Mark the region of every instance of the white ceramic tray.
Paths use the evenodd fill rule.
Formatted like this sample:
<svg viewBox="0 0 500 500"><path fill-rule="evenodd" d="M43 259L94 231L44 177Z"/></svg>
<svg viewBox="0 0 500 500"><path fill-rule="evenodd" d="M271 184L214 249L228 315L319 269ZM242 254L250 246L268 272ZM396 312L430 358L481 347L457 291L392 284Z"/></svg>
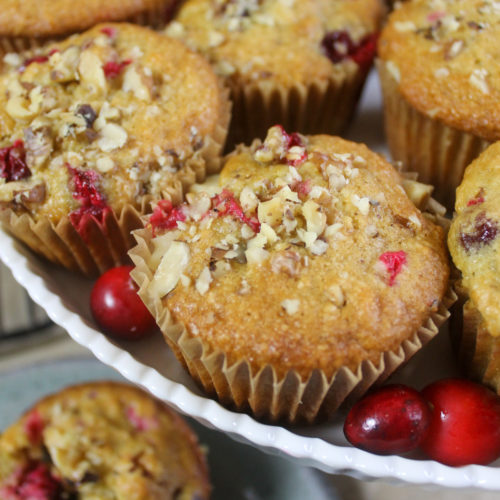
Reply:
<svg viewBox="0 0 500 500"><path fill-rule="evenodd" d="M206 426L225 432L237 440L251 443L271 453L284 455L304 465L310 465L330 473L345 474L364 479L380 478L402 482L447 486L459 488L472 487L500 490L500 460L488 467L474 466L451 468L415 455L405 458L397 456L381 457L351 447L343 437L342 426L344 414L340 413L332 423L316 426L287 428L259 423L250 416L229 411L215 401L204 396L184 371L159 335L140 343L110 341L96 329L89 312L88 299L92 283L39 259L0 230L0 258L12 271L15 278L26 288L33 299L45 309L52 320L67 330L71 337L94 353L97 358L116 369L129 380L143 386L181 412L194 418ZM435 379L455 374L450 348L445 331L415 356L394 380L405 382L419 388ZM348 137L364 142L377 151L384 151L380 95L376 77L372 73L358 115Z"/></svg>

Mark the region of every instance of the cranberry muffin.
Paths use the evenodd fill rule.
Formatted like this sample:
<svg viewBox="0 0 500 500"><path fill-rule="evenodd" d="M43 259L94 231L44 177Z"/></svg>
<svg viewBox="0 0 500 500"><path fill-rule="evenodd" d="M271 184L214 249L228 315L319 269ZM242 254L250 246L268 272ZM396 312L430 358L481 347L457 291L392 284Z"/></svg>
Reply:
<svg viewBox="0 0 500 500"><path fill-rule="evenodd" d="M188 195L187 202L174 208L169 202L159 202L145 229L136 233L139 245L130 252L137 269L131 273L140 287L139 294L154 315L170 346L205 390L240 409L250 409L258 418L312 421L330 416L346 397L359 395L376 381L381 381L437 332L437 327L447 315L448 266L443 230L418 210L405 192L404 186L426 206L429 190L424 185L404 180L383 158L360 145L327 135L307 136L286 133L280 125L270 129L263 145L257 142L250 148L242 147L228 157L220 177L220 193L212 196L202 192Z"/></svg>
<svg viewBox="0 0 500 500"><path fill-rule="evenodd" d="M51 40L85 30L101 22L129 21L160 28L165 26L173 13L177 0L87 0L83 2L76 2L69 0L4 0L0 12L0 53L19 52L41 46Z"/></svg>
<svg viewBox="0 0 500 500"><path fill-rule="evenodd" d="M190 51L180 43L146 28L128 24L104 24L29 56L10 54L6 59L11 68L0 75L0 219L8 230L35 250L55 262L89 275L95 274L124 261L131 242L130 230L140 225L139 214L148 209L149 200L167 197L179 203L188 186L218 168L229 119L228 99L212 69L201 56Z"/></svg>
<svg viewBox="0 0 500 500"><path fill-rule="evenodd" d="M487 149L466 169L463 181L457 189L456 212L449 232L448 243L453 262L461 273L461 278L457 287L463 303L461 314L462 320L453 333L458 341L460 358L471 377L488 385L500 393L500 316L499 311L500 295L498 289L499 272L497 263L500 257L500 211L498 205L498 194L500 187L500 170L498 166L498 156L500 152L500 143L496 143Z"/></svg>
<svg viewBox="0 0 500 500"><path fill-rule="evenodd" d="M1 500L64 499L77 498L83 500L112 498L118 500L209 499L210 486L205 458L198 445L196 437L183 420L163 403L138 388L115 382L92 382L67 388L40 401L0 436L0 496Z"/></svg>
<svg viewBox="0 0 500 500"><path fill-rule="evenodd" d="M307 133L338 133L345 126L353 111L375 52L375 42L384 11L382 3L378 0L242 0L236 1L214 0L188 0L182 4L166 32L185 41L189 46L199 51L209 59L217 72L225 78L231 90L234 110L229 143L250 142L255 138L264 139L268 127L280 122L287 128Z"/></svg>
<svg viewBox="0 0 500 500"><path fill-rule="evenodd" d="M455 189L460 183L466 166L492 142L500 139L500 111L497 104L500 98L500 74L496 60L497 41L500 34L500 11L494 1L470 0L458 2L451 0L416 0L404 3L391 14L381 36L378 48L380 60L379 69L383 89L387 138L393 159L403 162L407 169L418 172L421 180L436 186L434 196L452 210L455 197Z"/></svg>

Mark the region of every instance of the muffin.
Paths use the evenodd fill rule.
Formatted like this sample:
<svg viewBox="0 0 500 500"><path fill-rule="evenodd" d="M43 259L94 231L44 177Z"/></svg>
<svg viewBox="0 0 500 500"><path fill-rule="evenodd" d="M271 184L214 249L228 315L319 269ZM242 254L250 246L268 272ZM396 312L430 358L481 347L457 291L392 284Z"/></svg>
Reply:
<svg viewBox="0 0 500 500"><path fill-rule="evenodd" d="M454 263L462 274L457 288L462 301L461 313L462 317L454 332L459 350L460 359L471 377L488 385L500 393L500 293L498 289L499 272L497 264L500 258L500 243L498 238L500 225L500 209L497 202L500 189L500 168L497 163L500 152L500 143L495 143L487 149L466 169L463 181L457 190L456 213L451 226L448 238L448 244Z"/></svg>
<svg viewBox="0 0 500 500"><path fill-rule="evenodd" d="M148 210L150 200L168 197L175 202L180 202L185 189L194 182L203 180L205 173L217 170L229 120L229 101L211 67L201 56L190 51L180 43L148 29L128 24L104 24L49 47L31 57L9 54L5 59L12 67L0 75L0 218L4 227L37 252L55 262L88 275L94 275L124 261L132 240L129 231L141 226L139 215Z"/></svg>
<svg viewBox="0 0 500 500"><path fill-rule="evenodd" d="M189 46L199 51L209 59L218 73L224 77L230 88L234 109L228 144L249 143L256 138L264 139L268 127L281 122L286 128L306 133L338 133L343 129L351 116L375 53L375 42L384 10L380 0L266 0L261 2L253 0L230 2L218 0L187 0L181 6L166 32L185 41Z"/></svg>
<svg viewBox="0 0 500 500"><path fill-rule="evenodd" d="M416 0L404 3L390 15L388 23L382 32L378 48L380 77L384 96L385 122L387 138L393 159L403 162L406 169L419 172L419 179L435 186L434 196L451 210L455 199L455 188L460 184L465 167L492 142L500 139L500 110L497 104L500 98L500 72L496 63L498 39L500 35L500 12L494 1L470 0L458 2L451 0Z"/></svg>
<svg viewBox="0 0 500 500"><path fill-rule="evenodd" d="M177 0L87 0L83 2L76 2L69 0L3 0L0 15L0 52L16 52L43 45L47 40L85 30L101 22L122 21L129 20L157 27L164 26L172 14Z"/></svg>
<svg viewBox="0 0 500 500"><path fill-rule="evenodd" d="M404 186L426 207L429 202L427 186L405 180L380 156L360 145L327 135L307 136L286 133L280 125L270 129L264 143L240 148L228 158L220 176L220 192L211 197L206 193L188 194L187 203L174 207L168 202L159 202L145 229L136 233L138 244L130 253L136 267L131 273L140 288L139 294L155 317L169 345L196 380L220 401L265 419L310 422L330 417L347 396L357 397L376 381L380 382L431 338L447 315L448 266L442 229L419 211L406 195Z"/></svg>
<svg viewBox="0 0 500 500"><path fill-rule="evenodd" d="M115 382L92 382L67 388L40 401L0 436L0 496L1 500L54 499L106 499L126 500L209 499L210 487L206 463L195 436L184 421L164 404L138 388Z"/></svg>

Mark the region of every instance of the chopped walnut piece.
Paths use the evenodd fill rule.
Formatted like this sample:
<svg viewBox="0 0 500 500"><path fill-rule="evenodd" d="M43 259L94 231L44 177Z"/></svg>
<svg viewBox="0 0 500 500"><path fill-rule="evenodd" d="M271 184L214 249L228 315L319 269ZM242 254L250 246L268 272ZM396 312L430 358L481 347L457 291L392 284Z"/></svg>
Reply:
<svg viewBox="0 0 500 500"><path fill-rule="evenodd" d="M301 256L295 251L288 250L288 251L281 252L274 254L271 260L271 268L273 272L277 274L281 272L285 273L292 277L298 276L300 269Z"/></svg>
<svg viewBox="0 0 500 500"><path fill-rule="evenodd" d="M36 114L30 110L26 99L20 96L12 96L7 102L5 110L12 118L21 120L31 118Z"/></svg>
<svg viewBox="0 0 500 500"><path fill-rule="evenodd" d="M406 194L417 208L422 209L425 205L429 199L432 192L433 188L432 186L415 181L414 180L404 179L402 182L402 186Z"/></svg>
<svg viewBox="0 0 500 500"><path fill-rule="evenodd" d="M321 207L315 202L311 200L307 200L302 207L302 212L306 221L307 225L307 231L314 232L318 236L322 234L326 227L326 215L321 212Z"/></svg>
<svg viewBox="0 0 500 500"><path fill-rule="evenodd" d="M150 293L159 297L163 297L175 288L181 276L189 264L190 256L189 248L186 243L173 240L164 254L149 285Z"/></svg>
<svg viewBox="0 0 500 500"><path fill-rule="evenodd" d="M253 237L255 233L254 232L248 225L243 225L241 228L241 234L243 238L247 240Z"/></svg>
<svg viewBox="0 0 500 500"><path fill-rule="evenodd" d="M112 159L108 157L99 157L96 162L96 167L99 172L104 173L108 172L114 168L114 163Z"/></svg>
<svg viewBox="0 0 500 500"><path fill-rule="evenodd" d="M481 69L474 69L469 78L469 82L475 87L480 90L484 94L490 94L490 88L488 82L487 83L488 71L482 67Z"/></svg>
<svg viewBox="0 0 500 500"><path fill-rule="evenodd" d="M246 295L250 293L251 292L251 288L247 280L243 279L241 281L240 288L237 293L239 294L237 295Z"/></svg>
<svg viewBox="0 0 500 500"><path fill-rule="evenodd" d="M18 191L14 189L12 193L14 197L15 202L18 203L24 207L29 211L34 210L36 205L38 205L44 202L46 195L46 188L44 182L27 189L23 189Z"/></svg>
<svg viewBox="0 0 500 500"><path fill-rule="evenodd" d="M346 302L345 296L342 287L337 284L329 286L326 292L329 300L336 306L340 308L344 306Z"/></svg>
<svg viewBox="0 0 500 500"><path fill-rule="evenodd" d="M282 220L283 216L283 210L282 201L279 197L275 197L270 200L264 202L260 202L258 206L258 218L261 223L264 222L271 226L275 226L280 224Z"/></svg>
<svg viewBox="0 0 500 500"><path fill-rule="evenodd" d="M300 229L297 229L297 234L300 240L305 243L305 244L307 248L311 248L314 243L317 239L318 237L317 233L310 231L306 231L302 229L298 228Z"/></svg>
<svg viewBox="0 0 500 500"><path fill-rule="evenodd" d="M257 208L259 201L254 191L250 187L246 186L241 190L240 196L240 203L243 209L247 212L251 212Z"/></svg>
<svg viewBox="0 0 500 500"><path fill-rule="evenodd" d="M80 58L80 49L75 46L71 46L62 52L56 51L49 58L49 63L53 69L51 73L51 80L58 82L69 82L78 80L77 71Z"/></svg>
<svg viewBox="0 0 500 500"><path fill-rule="evenodd" d="M211 200L208 194L203 192L198 193L188 193L186 197L188 204L187 212L192 219L196 221L201 219L205 215L207 214L211 207Z"/></svg>
<svg viewBox="0 0 500 500"><path fill-rule="evenodd" d="M400 32L405 32L416 31L416 26L413 22L409 21L405 21L407 22L395 22L394 25L395 29Z"/></svg>
<svg viewBox="0 0 500 500"><path fill-rule="evenodd" d="M271 226L266 223L262 223L259 235L260 234L264 235L264 236L270 244L275 242L279 239L276 233Z"/></svg>
<svg viewBox="0 0 500 500"><path fill-rule="evenodd" d="M49 126L44 126L34 131L30 126L24 130L24 137L26 153L26 161L28 165L39 167L46 161L53 149L53 143L52 132Z"/></svg>
<svg viewBox="0 0 500 500"><path fill-rule="evenodd" d="M285 310L288 315L292 315L297 313L299 309L300 305L300 300L296 299L286 299L281 302L281 307Z"/></svg>
<svg viewBox="0 0 500 500"><path fill-rule="evenodd" d="M328 243L320 239L316 239L310 246L310 250L313 255L322 255L327 252L328 247Z"/></svg>
<svg viewBox="0 0 500 500"><path fill-rule="evenodd" d="M296 203L300 203L301 200L299 198L297 192L291 190L289 186L285 185L277 194L279 198L280 198L284 201L291 201Z"/></svg>
<svg viewBox="0 0 500 500"><path fill-rule="evenodd" d="M208 290L213 279L208 266L205 266L196 281L195 286L196 290L203 296Z"/></svg>
<svg viewBox="0 0 500 500"><path fill-rule="evenodd" d="M123 87L123 92L131 92L136 97L141 100L148 101L152 98L150 89L151 85L145 85L145 77L142 76L134 65L130 65L127 69L124 74Z"/></svg>
<svg viewBox="0 0 500 500"><path fill-rule="evenodd" d="M463 50L464 46L465 45L463 40L452 40L447 44L446 45L444 51L444 56L446 60L449 60L455 57Z"/></svg>
<svg viewBox="0 0 500 500"><path fill-rule="evenodd" d="M107 123L100 131L101 136L98 141L98 145L101 150L105 152L109 152L115 149L123 147L127 141L127 132L120 126L113 123Z"/></svg>
<svg viewBox="0 0 500 500"><path fill-rule="evenodd" d="M106 80L104 72L102 68L102 63L98 56L89 50L84 50L80 56L80 61L78 67L78 71L80 76L80 80L83 84L88 86L89 90L93 90L98 93L102 91L106 88Z"/></svg>
<svg viewBox="0 0 500 500"><path fill-rule="evenodd" d="M260 264L269 257L269 253L264 249L265 244L267 243L267 239L263 234L259 233L255 237L248 241L247 245L247 249L245 252L245 256L249 264Z"/></svg>
<svg viewBox="0 0 500 500"><path fill-rule="evenodd" d="M368 197L360 197L356 194L353 194L351 200L353 204L353 205L357 207L361 214L365 216L368 215L370 206L370 201Z"/></svg>
<svg viewBox="0 0 500 500"><path fill-rule="evenodd" d="M214 269L212 272L213 278L217 279L227 274L231 271L231 264L227 261L222 261L222 260L215 263Z"/></svg>

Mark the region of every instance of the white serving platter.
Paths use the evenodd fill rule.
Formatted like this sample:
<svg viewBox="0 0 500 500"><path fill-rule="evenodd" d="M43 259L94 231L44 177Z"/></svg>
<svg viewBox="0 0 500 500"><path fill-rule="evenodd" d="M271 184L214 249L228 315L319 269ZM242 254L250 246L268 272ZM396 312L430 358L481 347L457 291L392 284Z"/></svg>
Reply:
<svg viewBox="0 0 500 500"><path fill-rule="evenodd" d="M114 368L129 380L144 387L182 413L190 416L206 426L223 431L238 441L250 443L270 453L283 455L301 464L315 467L329 473L345 474L362 479L380 479L426 485L435 485L458 488L476 488L500 490L500 460L489 466L472 466L453 468L428 460L417 454L405 457L393 456L378 456L351 447L344 438L342 428L344 415L341 411L331 423L306 427L285 427L260 423L248 415L230 411L203 394L176 360L159 334L141 342L118 342L110 340L98 331L91 317L88 303L92 282L50 264L37 257L0 229L0 258L11 270L16 280L26 288L33 300L44 308L51 319L65 329L74 340L91 351L98 359ZM443 332L414 357L392 380L409 384L417 388L439 378L456 374L447 334ZM357 117L347 137L366 143L376 151L385 152L380 94L376 77L373 73L369 79Z"/></svg>

